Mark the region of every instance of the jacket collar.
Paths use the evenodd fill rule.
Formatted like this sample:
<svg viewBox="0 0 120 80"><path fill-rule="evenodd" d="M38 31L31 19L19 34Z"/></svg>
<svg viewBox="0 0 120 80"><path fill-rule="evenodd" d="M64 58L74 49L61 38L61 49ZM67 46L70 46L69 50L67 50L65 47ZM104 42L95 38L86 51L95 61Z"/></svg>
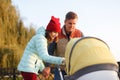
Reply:
<svg viewBox="0 0 120 80"><path fill-rule="evenodd" d="M62 33L66 36L65 26L63 26L62 31Z"/></svg>

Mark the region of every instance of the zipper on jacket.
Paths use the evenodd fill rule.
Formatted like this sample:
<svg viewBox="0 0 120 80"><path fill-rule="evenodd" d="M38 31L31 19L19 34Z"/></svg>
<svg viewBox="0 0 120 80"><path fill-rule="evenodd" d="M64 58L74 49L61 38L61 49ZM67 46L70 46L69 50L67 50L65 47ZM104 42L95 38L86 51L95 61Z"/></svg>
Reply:
<svg viewBox="0 0 120 80"><path fill-rule="evenodd" d="M35 62L35 65L37 63L37 59ZM36 69L36 65L35 66Z"/></svg>

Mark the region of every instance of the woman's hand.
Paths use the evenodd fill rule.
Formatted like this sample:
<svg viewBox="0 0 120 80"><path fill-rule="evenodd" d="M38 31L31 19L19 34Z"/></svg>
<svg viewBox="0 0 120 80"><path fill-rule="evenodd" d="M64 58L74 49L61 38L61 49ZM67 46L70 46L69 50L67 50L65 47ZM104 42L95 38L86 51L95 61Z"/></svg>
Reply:
<svg viewBox="0 0 120 80"><path fill-rule="evenodd" d="M66 62L64 57L62 62L61 66L62 65L66 66Z"/></svg>
<svg viewBox="0 0 120 80"><path fill-rule="evenodd" d="M51 67L46 67L42 72L42 74L46 80L48 77L49 77L51 69L49 68Z"/></svg>

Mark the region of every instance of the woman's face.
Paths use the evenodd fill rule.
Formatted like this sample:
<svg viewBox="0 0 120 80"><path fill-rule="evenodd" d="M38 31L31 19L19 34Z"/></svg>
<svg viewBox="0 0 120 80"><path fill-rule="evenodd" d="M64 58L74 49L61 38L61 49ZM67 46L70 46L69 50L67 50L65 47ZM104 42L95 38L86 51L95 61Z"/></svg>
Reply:
<svg viewBox="0 0 120 80"><path fill-rule="evenodd" d="M53 40L58 36L58 32L50 32L49 34L52 40Z"/></svg>

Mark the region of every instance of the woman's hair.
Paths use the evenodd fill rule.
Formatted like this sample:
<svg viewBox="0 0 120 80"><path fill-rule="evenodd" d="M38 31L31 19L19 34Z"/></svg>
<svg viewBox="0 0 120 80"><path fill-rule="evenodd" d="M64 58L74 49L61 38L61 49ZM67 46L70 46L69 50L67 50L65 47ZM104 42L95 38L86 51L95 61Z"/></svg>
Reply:
<svg viewBox="0 0 120 80"><path fill-rule="evenodd" d="M49 42L55 41L53 42L58 42L58 36L54 38L56 39L52 40L51 36L49 35L50 31L46 31L45 36Z"/></svg>

